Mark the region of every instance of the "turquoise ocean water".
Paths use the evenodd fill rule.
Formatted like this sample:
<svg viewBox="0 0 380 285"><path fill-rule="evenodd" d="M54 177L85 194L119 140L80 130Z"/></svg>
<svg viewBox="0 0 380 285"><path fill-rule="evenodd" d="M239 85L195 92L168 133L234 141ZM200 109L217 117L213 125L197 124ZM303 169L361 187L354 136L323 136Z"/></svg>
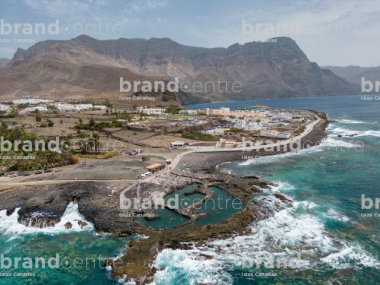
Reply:
<svg viewBox="0 0 380 285"><path fill-rule="evenodd" d="M251 226L251 232L245 236L236 236L227 240L216 240L203 247L190 250L165 250L158 255L154 266L162 269L155 274L155 284L363 284L380 284L380 209L376 209L376 202L371 209L362 209L362 195L374 201L380 197L380 102L361 101L359 96L333 97L246 101L186 106L190 109L227 107L232 109L260 104L272 107L313 109L325 112L330 120L337 120L328 127L328 137L320 146L298 152L257 160L247 160L219 165L219 169L240 176L253 174L263 176L267 180L279 184L269 189L265 189L263 194L254 198L256 202L267 205L271 209L272 217ZM5 212L0 210L0 252L10 257L35 256L53 256L57 253L64 257L98 256L115 258L127 250L127 238L119 239L97 235L91 224L82 229L75 227L67 233L60 224L56 229L44 230L29 229L17 223L17 213L5 218ZM106 269L97 267L85 270L75 269L38 269L25 271L36 273L36 277L0 277L0 284L118 284ZM278 268L276 263L272 266L271 259L296 257L299 253L301 258L300 268ZM83 219L74 205L70 205L63 219ZM243 260L256 261L260 259L266 262L257 267L243 268ZM276 192L284 195L294 202L286 204L275 197ZM24 272L18 269L2 270L0 272ZM336 136L358 134L353 137L340 137ZM205 255L214 257L206 260ZM364 216L372 213L372 217Z"/></svg>

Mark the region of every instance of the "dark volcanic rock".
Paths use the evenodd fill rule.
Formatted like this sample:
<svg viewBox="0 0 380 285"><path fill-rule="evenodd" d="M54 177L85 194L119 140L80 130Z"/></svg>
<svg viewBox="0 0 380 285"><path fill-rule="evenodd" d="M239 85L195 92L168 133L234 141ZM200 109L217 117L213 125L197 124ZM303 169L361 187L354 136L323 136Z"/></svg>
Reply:
<svg viewBox="0 0 380 285"><path fill-rule="evenodd" d="M9 216L13 214L16 208L16 206L14 205L12 205L8 207L7 210L6 215Z"/></svg>
<svg viewBox="0 0 380 285"><path fill-rule="evenodd" d="M78 226L79 225L81 229L89 224L86 224L88 223L79 220L78 222Z"/></svg>
<svg viewBox="0 0 380 285"><path fill-rule="evenodd" d="M65 225L66 230L67 229L71 229L72 228L72 224L69 222L68 221Z"/></svg>

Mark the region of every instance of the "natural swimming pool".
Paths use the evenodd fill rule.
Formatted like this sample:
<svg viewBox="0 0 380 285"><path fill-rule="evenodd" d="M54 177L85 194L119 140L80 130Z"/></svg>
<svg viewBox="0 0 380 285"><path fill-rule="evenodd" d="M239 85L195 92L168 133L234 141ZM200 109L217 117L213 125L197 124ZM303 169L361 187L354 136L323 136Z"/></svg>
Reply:
<svg viewBox="0 0 380 285"><path fill-rule="evenodd" d="M230 196L218 187L214 186L210 187L215 193L213 199L205 201L202 205L196 208L197 211L208 212L211 214L197 220L197 224L206 225L216 223L230 218L238 212L240 212L245 206L243 202ZM135 220L139 222L140 225L144 225L147 227L151 227L155 229L164 229L173 227L189 221L190 219L181 215L180 215L169 209L158 207L154 212L162 217L153 221L149 221L142 217L136 217ZM198 187L199 184L194 183L168 195L164 199L166 205L169 201L170 205L184 208L193 203L202 199L206 195L196 192L189 195L184 195L184 193L194 190ZM174 203L176 199L178 203Z"/></svg>

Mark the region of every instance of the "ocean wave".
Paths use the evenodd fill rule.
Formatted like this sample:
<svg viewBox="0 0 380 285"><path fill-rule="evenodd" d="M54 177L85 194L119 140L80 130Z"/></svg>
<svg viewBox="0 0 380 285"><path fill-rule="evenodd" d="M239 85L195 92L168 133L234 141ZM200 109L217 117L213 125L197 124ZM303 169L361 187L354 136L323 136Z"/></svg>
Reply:
<svg viewBox="0 0 380 285"><path fill-rule="evenodd" d="M293 190L296 188L288 182L278 181L274 180L276 181L271 181L274 183L278 185L278 186L269 185L272 191L275 192L280 192L282 190L286 191Z"/></svg>
<svg viewBox="0 0 380 285"><path fill-rule="evenodd" d="M338 212L332 209L330 209L326 212L328 213L324 213L324 216L330 219L332 219L338 221L347 222L351 220L346 216L345 215Z"/></svg>
<svg viewBox="0 0 380 285"><path fill-rule="evenodd" d="M331 268L356 267L364 266L369 267L379 267L380 263L356 244L351 244L336 239L326 231L323 222L315 216L307 214L297 214L298 206L309 209L319 206L311 202L302 202L294 202L295 207L282 210L274 214L274 216L250 226L251 233L243 236L237 236L224 240L216 240L208 243L204 246L194 247L190 250L178 250L166 249L159 253L153 265L158 269L166 268L157 272L155 276L155 284L188 283L192 284L205 283L232 284L233 277L230 272L242 267L243 256L249 257L254 260L265 258L269 255L275 260L279 257L292 257L301 252L302 268L313 269L319 261L323 265ZM352 263L347 263L348 258Z"/></svg>
<svg viewBox="0 0 380 285"><path fill-rule="evenodd" d="M321 142L322 143L318 146L316 147L327 148L330 152L330 148L335 148L335 150L339 151L339 149L337 149L337 147L356 148L354 147L360 148L363 146L360 144L355 144L351 142L347 142L341 139L337 139L329 137L327 138Z"/></svg>
<svg viewBox="0 0 380 285"><path fill-rule="evenodd" d="M336 253L333 253L321 259L321 261L327 264L335 269L343 269L355 267L355 268L366 267L372 267L380 270L380 262L366 252L357 244L347 244L345 241L343 249Z"/></svg>
<svg viewBox="0 0 380 285"><path fill-rule="evenodd" d="M21 208L17 208L12 215L8 216L6 214L6 210L0 211L0 234L5 235L12 235L13 237L19 235L35 233L58 234L64 232L71 232L90 231L94 231L94 226L89 222L85 220L84 216L81 215L78 210L78 204L70 203L67 207L62 217L60 222L53 227L40 228L28 227L18 222L19 215L18 213ZM82 228L78 225L78 221L80 220L88 224ZM72 228L67 230L64 225L69 222L72 224Z"/></svg>
<svg viewBox="0 0 380 285"><path fill-rule="evenodd" d="M352 137L372 136L375 137L380 137L380 131L375 130L357 131L339 127L335 127L337 128L332 128L326 129L333 134L345 136L356 135Z"/></svg>
<svg viewBox="0 0 380 285"><path fill-rule="evenodd" d="M257 224L250 227L252 233L242 236L238 236L224 240L218 240L208 243L204 246L185 251L179 250L166 249L159 253L154 265L157 268L165 268L165 270L159 271L155 276L155 280L156 284L164 284L165 279L168 283L176 282L183 283L194 281L194 284L201 283L206 283L231 284L232 277L228 271L232 271L242 266L243 255L255 260L270 255L274 258L285 256L293 256L301 251L303 255L315 254L310 248L302 250L303 245L306 244L310 247L316 247L321 251L329 251L334 247L331 238L324 234L324 226L317 218L310 215L302 215L297 217L292 213L291 209L286 209L277 213L272 217L262 221ZM305 268L309 265L309 260L303 260ZM202 257L206 255L213 257L210 259L206 259Z"/></svg>
<svg viewBox="0 0 380 285"><path fill-rule="evenodd" d="M318 205L313 202L303 201L299 202L295 201L294 200L293 205L295 208L302 207L304 209L312 209L319 206L320 205Z"/></svg>
<svg viewBox="0 0 380 285"><path fill-rule="evenodd" d="M335 121L339 122L337 123L348 124L365 124L366 122L359 121L353 120L344 119L340 119Z"/></svg>

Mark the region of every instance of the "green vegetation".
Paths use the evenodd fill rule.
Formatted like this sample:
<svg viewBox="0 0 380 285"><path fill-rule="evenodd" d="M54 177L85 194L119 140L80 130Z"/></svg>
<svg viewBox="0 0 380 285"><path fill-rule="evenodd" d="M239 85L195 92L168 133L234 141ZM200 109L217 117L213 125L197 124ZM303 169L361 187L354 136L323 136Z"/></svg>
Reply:
<svg viewBox="0 0 380 285"><path fill-rule="evenodd" d="M78 130L83 129L89 129L90 127L94 127L99 129L108 128L116 128L123 127L123 122L117 121L112 121L112 123L107 122L103 122L95 123L95 121L93 121L93 125L89 124L78 124L73 128Z"/></svg>
<svg viewBox="0 0 380 285"><path fill-rule="evenodd" d="M19 109L20 110L24 109L30 106L30 103L23 103L25 104L20 104L17 106Z"/></svg>
<svg viewBox="0 0 380 285"><path fill-rule="evenodd" d="M35 117L35 118L37 122L41 122L42 120L42 116L39 114L38 113Z"/></svg>
<svg viewBox="0 0 380 285"><path fill-rule="evenodd" d="M46 147L51 139L44 140L34 134L29 134L25 132L23 128L8 129L8 125L2 122L0 130L0 137L3 137L5 143L0 150L0 164L12 170L34 170L51 167L58 167L64 165L75 164L79 161L77 157L75 157L71 151L59 153L47 150L43 151L41 150L34 152L34 147L37 139L45 142ZM34 157L34 159L23 159L17 157L23 157L25 156ZM62 145L65 140L64 138L60 138L60 145ZM16 148L15 141L19 141L21 142ZM31 142L33 147L31 147L27 141ZM7 141L11 142L12 148L10 146Z"/></svg>
<svg viewBox="0 0 380 285"><path fill-rule="evenodd" d="M168 107L165 111L165 113L168 113L174 115L174 114L178 114L180 110L181 112L182 108L178 107Z"/></svg>
<svg viewBox="0 0 380 285"><path fill-rule="evenodd" d="M301 127L293 133L297 136L303 133L305 129L305 126L301 126Z"/></svg>
<svg viewBox="0 0 380 285"><path fill-rule="evenodd" d="M119 151L117 150L113 150L115 151L105 153L105 154L98 155L84 154L86 155L81 154L77 155L82 158L87 158L102 159L106 159L111 158L118 155L119 153Z"/></svg>
<svg viewBox="0 0 380 285"><path fill-rule="evenodd" d="M249 133L249 131L245 131L240 129L232 128L227 131L230 132L235 133L235 134L239 132L244 133Z"/></svg>
<svg viewBox="0 0 380 285"><path fill-rule="evenodd" d="M181 137L184 138L192 139L196 140L207 141L219 141L219 138L213 136L209 134L199 134L187 133L183 133Z"/></svg>
<svg viewBox="0 0 380 285"><path fill-rule="evenodd" d="M104 105L108 108L112 108L112 106L111 102L107 99L103 102L102 101L102 105Z"/></svg>

